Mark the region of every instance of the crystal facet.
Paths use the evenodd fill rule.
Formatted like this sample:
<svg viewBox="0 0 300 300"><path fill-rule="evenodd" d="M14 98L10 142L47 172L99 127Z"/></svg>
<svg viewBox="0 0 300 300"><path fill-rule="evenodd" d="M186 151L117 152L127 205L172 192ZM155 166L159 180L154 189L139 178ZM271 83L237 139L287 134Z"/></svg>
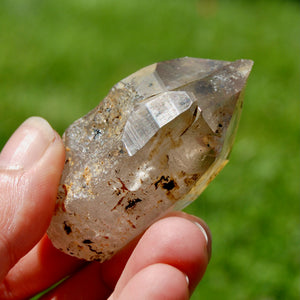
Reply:
<svg viewBox="0 0 300 300"><path fill-rule="evenodd" d="M239 60L232 62L184 57L151 65L140 70L116 84L104 100L93 110L70 126L63 135L66 151L66 161L59 188L56 209L47 233L54 245L65 253L88 260L104 261L108 259L156 220L172 209L181 209L197 198L202 191L223 167L226 163L232 146L242 107L242 93L253 64L251 60Z"/></svg>

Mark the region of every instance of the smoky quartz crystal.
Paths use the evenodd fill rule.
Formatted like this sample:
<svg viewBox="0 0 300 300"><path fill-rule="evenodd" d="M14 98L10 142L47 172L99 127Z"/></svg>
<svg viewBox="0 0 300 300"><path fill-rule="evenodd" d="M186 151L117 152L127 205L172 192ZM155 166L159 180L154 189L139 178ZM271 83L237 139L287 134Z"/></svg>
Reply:
<svg viewBox="0 0 300 300"><path fill-rule="evenodd" d="M66 131L63 136L66 152L65 166L59 187L55 213L47 233L55 247L71 255L88 260L105 261L121 249L131 240L146 229L153 222L171 210L183 208L197 198L204 189L226 163L233 143L242 108L242 94L253 63L249 60L239 60L232 62L184 57L147 66L117 83L99 105L85 116L74 122Z"/></svg>

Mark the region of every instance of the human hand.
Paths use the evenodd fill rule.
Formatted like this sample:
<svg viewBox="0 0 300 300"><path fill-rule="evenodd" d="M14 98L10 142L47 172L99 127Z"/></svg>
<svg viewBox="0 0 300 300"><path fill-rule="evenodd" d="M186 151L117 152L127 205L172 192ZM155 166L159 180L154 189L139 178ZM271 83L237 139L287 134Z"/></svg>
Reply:
<svg viewBox="0 0 300 300"><path fill-rule="evenodd" d="M41 299L107 299L111 300L140 299L187 299L202 277L209 261L211 250L211 236L204 222L195 217L179 212L171 214L152 225L143 235L132 242L110 260L101 264L97 262L89 263L67 255L54 248L45 233L54 211L57 188L64 163L64 146L59 136L44 119L33 117L24 122L12 136L0 154L0 299L27 299L42 291L68 276L70 277L50 292Z"/></svg>

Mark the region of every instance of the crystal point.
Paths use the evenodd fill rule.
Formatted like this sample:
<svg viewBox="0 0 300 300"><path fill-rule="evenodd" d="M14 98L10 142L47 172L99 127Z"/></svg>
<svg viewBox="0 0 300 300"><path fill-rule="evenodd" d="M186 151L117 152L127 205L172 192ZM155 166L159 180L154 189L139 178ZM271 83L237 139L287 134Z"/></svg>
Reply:
<svg viewBox="0 0 300 300"><path fill-rule="evenodd" d="M242 106L242 93L253 64L251 60L239 60L232 62L184 57L151 65L140 70L116 84L104 100L93 110L70 126L63 135L66 151L66 161L59 188L55 213L48 230L48 234L54 245L64 252L83 259L105 261L121 249L157 219L172 209L181 209L197 198L203 190L227 162L237 128Z"/></svg>

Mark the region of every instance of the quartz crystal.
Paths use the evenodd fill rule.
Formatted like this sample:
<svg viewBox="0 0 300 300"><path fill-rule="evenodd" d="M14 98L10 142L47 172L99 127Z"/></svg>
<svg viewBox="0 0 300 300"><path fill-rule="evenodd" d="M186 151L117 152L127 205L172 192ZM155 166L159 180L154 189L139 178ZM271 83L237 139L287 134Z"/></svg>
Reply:
<svg viewBox="0 0 300 300"><path fill-rule="evenodd" d="M149 65L117 83L99 105L85 116L74 122L66 131L63 136L66 152L65 166L59 187L55 212L48 230L48 234L55 247L71 255L88 260L104 261L108 259L156 220L171 210L183 208L197 198L202 191L223 167L226 163L233 143L242 107L242 93L253 63L249 60L239 60L232 62L184 57Z"/></svg>

